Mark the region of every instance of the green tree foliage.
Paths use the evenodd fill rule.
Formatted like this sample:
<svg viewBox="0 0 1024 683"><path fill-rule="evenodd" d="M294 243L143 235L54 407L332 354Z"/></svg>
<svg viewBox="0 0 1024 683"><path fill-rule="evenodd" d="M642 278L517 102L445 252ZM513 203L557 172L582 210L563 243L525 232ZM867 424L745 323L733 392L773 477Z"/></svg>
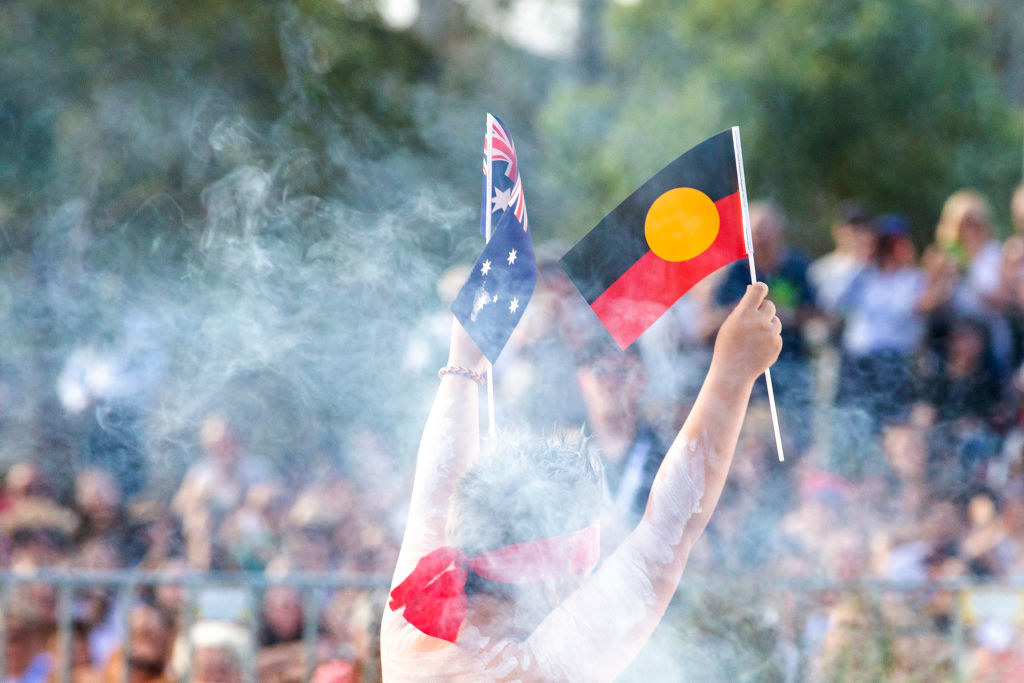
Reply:
<svg viewBox="0 0 1024 683"><path fill-rule="evenodd" d="M571 208L595 218L600 212L586 207L593 202L606 211L643 179L690 145L732 123L742 126L749 192L779 199L806 231L800 241L820 247L826 239L821 228L838 200L859 195L883 210L901 210L913 216L922 237L929 231L945 196L960 186L975 186L1002 204L1020 170L1019 115L999 85L995 52L979 13L941 0L853 0L832 3L821 0L690 0L648 0L637 5L615 8L607 19L610 34L609 75L603 83L590 86L567 85L553 95L542 117L542 128L556 158L572 159L579 203ZM571 149L581 128L593 145Z"/></svg>

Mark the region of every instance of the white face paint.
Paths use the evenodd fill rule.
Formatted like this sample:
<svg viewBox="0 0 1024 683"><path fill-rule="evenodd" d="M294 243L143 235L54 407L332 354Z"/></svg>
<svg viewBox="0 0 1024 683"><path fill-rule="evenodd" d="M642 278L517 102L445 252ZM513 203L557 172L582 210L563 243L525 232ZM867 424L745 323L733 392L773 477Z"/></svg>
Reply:
<svg viewBox="0 0 1024 683"><path fill-rule="evenodd" d="M656 547L647 550L653 557L666 552L671 553L671 547L680 542L686 523L692 515L702 511L701 502L705 492L705 461L713 461L713 455L708 447L702 445L695 439L690 440L682 457L667 460L659 475L660 483L652 489L651 514L641 523L645 536L649 536ZM708 439L702 439L705 445Z"/></svg>

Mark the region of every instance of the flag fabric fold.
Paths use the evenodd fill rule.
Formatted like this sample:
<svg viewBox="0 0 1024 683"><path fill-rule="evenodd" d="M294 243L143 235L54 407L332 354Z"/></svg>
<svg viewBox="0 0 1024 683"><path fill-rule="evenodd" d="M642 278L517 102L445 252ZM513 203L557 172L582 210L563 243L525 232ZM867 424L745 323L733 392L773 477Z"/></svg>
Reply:
<svg viewBox="0 0 1024 683"><path fill-rule="evenodd" d="M537 270L528 223L521 176L511 135L500 120L488 113L485 142L484 183L485 188L481 225L486 226L488 211L491 216L491 235L466 282L452 303L451 310L492 365L497 359L521 317L536 285ZM487 163L487 146L491 149L491 164Z"/></svg>
<svg viewBox="0 0 1024 683"><path fill-rule="evenodd" d="M561 258L562 267L620 347L628 347L698 281L720 268L748 254L744 236L737 155L732 128L711 137L678 157L624 200Z"/></svg>

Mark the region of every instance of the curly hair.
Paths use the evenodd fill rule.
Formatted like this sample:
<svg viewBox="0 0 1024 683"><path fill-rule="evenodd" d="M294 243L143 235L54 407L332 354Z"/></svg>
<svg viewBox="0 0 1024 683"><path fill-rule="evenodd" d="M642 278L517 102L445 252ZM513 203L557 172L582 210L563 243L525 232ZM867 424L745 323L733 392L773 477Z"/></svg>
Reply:
<svg viewBox="0 0 1024 683"><path fill-rule="evenodd" d="M452 544L469 556L517 543L565 535L587 527L598 517L603 495L603 470L600 459L588 449L587 439L581 430L576 434L541 440L530 440L508 435L498 439L498 445L459 482L455 493L449 533ZM470 572L466 593L485 592L508 598L514 593L514 586L489 581Z"/></svg>

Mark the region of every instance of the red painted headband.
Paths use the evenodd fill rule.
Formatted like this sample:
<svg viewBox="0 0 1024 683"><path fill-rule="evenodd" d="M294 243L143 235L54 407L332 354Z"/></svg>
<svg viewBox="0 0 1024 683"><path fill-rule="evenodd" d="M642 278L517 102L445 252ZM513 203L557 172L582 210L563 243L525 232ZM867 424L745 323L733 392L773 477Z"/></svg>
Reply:
<svg viewBox="0 0 1024 683"><path fill-rule="evenodd" d="M408 622L427 635L454 642L465 616L466 606L465 584L468 570L486 579L513 584L545 581L590 570L597 564L600 554L600 525L596 524L568 535L509 545L467 559L457 548L441 547L422 558L409 576L392 590L389 605L393 611L405 607L403 615Z"/></svg>

